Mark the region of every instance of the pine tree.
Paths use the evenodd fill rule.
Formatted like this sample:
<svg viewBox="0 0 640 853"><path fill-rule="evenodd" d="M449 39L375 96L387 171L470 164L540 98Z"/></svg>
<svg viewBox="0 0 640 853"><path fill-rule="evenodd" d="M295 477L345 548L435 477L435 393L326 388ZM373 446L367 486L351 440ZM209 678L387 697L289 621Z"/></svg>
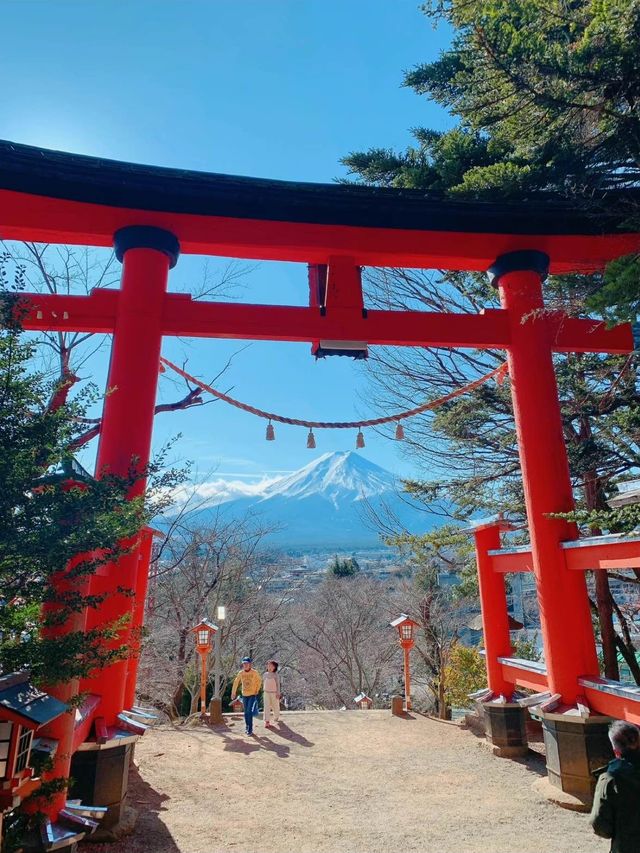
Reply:
<svg viewBox="0 0 640 853"><path fill-rule="evenodd" d="M640 0L430 0L421 8L434 22L445 21L454 31L452 45L434 62L420 64L405 74L404 84L446 108L461 120L459 126L445 133L422 128L413 131L416 143L400 153L378 147L349 155L343 160L354 176L365 182L425 189L453 197L530 199L556 193L601 216L613 205L627 211L626 231L640 228L640 195L636 190L640 176L640 65L637 60L640 43ZM637 254L611 262L605 275L592 280L588 306L606 311L616 319L635 318L640 306L640 262Z"/></svg>
<svg viewBox="0 0 640 853"><path fill-rule="evenodd" d="M353 557L341 559L336 555L333 562L330 567L329 572L336 577L343 578L349 578L354 576L360 572L360 567L356 559Z"/></svg>

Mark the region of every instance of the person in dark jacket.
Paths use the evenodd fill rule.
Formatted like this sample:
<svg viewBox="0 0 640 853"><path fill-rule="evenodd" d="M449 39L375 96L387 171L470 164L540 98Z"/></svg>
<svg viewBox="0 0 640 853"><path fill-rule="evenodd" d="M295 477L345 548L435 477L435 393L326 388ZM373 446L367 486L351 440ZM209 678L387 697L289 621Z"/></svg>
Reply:
<svg viewBox="0 0 640 853"><path fill-rule="evenodd" d="M597 835L611 840L611 853L639 853L640 849L640 731L635 725L621 721L616 721L610 727L609 736L616 758L599 772L590 819L590 824Z"/></svg>

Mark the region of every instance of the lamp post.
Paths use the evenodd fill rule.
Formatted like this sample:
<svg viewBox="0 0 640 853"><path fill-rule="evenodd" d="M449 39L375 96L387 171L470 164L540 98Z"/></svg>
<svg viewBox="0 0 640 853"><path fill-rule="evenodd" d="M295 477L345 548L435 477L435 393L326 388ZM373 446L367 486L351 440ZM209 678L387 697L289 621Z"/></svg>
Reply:
<svg viewBox="0 0 640 853"><path fill-rule="evenodd" d="M221 637L222 625L216 633L214 643L214 699L220 699L221 679ZM224 622L226 615L226 607L220 604L217 608L217 619L218 623Z"/></svg>
<svg viewBox="0 0 640 853"><path fill-rule="evenodd" d="M192 628L192 632L196 635L196 650L200 656L201 660L200 708L201 715L205 715L206 707L207 664L207 658L211 651L212 647L212 636L217 635L218 627L204 618L199 624Z"/></svg>
<svg viewBox="0 0 640 853"><path fill-rule="evenodd" d="M222 714L221 681L221 636L222 628L215 632L214 649L214 694L211 701L209 709L209 723L215 725L219 725L224 722ZM226 608L222 605L218 605L216 614L218 623L222 623L226 617Z"/></svg>
<svg viewBox="0 0 640 853"><path fill-rule="evenodd" d="M419 624L405 614L401 614L398 618L392 621L390 625L398 630L400 644L403 650L404 656L405 707L406 711L411 710L410 672L409 655L411 649L414 645L414 630Z"/></svg>

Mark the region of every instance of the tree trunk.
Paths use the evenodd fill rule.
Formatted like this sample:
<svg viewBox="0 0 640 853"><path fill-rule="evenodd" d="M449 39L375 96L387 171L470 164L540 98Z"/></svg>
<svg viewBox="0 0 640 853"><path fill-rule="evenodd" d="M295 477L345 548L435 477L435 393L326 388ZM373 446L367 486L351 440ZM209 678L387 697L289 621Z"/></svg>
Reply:
<svg viewBox="0 0 640 853"><path fill-rule="evenodd" d="M616 680L620 678L619 668L617 656L616 637L613 621L613 608L608 576L606 570L597 570L594 572L595 578L595 587L596 599L602 644L605 677Z"/></svg>
<svg viewBox="0 0 640 853"><path fill-rule="evenodd" d="M171 701L173 706L175 710L175 716L180 716L183 699L185 688L184 684L181 682L174 691Z"/></svg>
<svg viewBox="0 0 640 853"><path fill-rule="evenodd" d="M604 676L614 680L619 680L620 676L617 656L616 637L613 620L613 604L608 575L605 570L596 570L594 574L595 580L596 605L598 614L604 663ZM584 484L585 502L588 510L593 510L601 508L599 491L598 476L596 471L590 471L585 476ZM602 531L598 528L591 526L590 531L593 536L601 535Z"/></svg>
<svg viewBox="0 0 640 853"><path fill-rule="evenodd" d="M445 687L444 678L442 673L440 679L438 686L438 715L440 719L447 719L447 710L445 694Z"/></svg>
<svg viewBox="0 0 640 853"><path fill-rule="evenodd" d="M640 665L636 657L635 650L632 646L631 650L625 643L623 639L616 635L616 642L619 650L628 666L636 684L640 685Z"/></svg>

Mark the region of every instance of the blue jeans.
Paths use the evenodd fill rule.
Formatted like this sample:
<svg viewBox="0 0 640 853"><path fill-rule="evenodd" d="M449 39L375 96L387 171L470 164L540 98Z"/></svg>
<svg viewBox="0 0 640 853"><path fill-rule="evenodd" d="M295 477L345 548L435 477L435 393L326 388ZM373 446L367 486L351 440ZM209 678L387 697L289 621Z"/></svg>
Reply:
<svg viewBox="0 0 640 853"><path fill-rule="evenodd" d="M252 695L248 696L243 696L244 716L246 728L250 735L252 734L254 713L257 707L258 699L258 695Z"/></svg>

